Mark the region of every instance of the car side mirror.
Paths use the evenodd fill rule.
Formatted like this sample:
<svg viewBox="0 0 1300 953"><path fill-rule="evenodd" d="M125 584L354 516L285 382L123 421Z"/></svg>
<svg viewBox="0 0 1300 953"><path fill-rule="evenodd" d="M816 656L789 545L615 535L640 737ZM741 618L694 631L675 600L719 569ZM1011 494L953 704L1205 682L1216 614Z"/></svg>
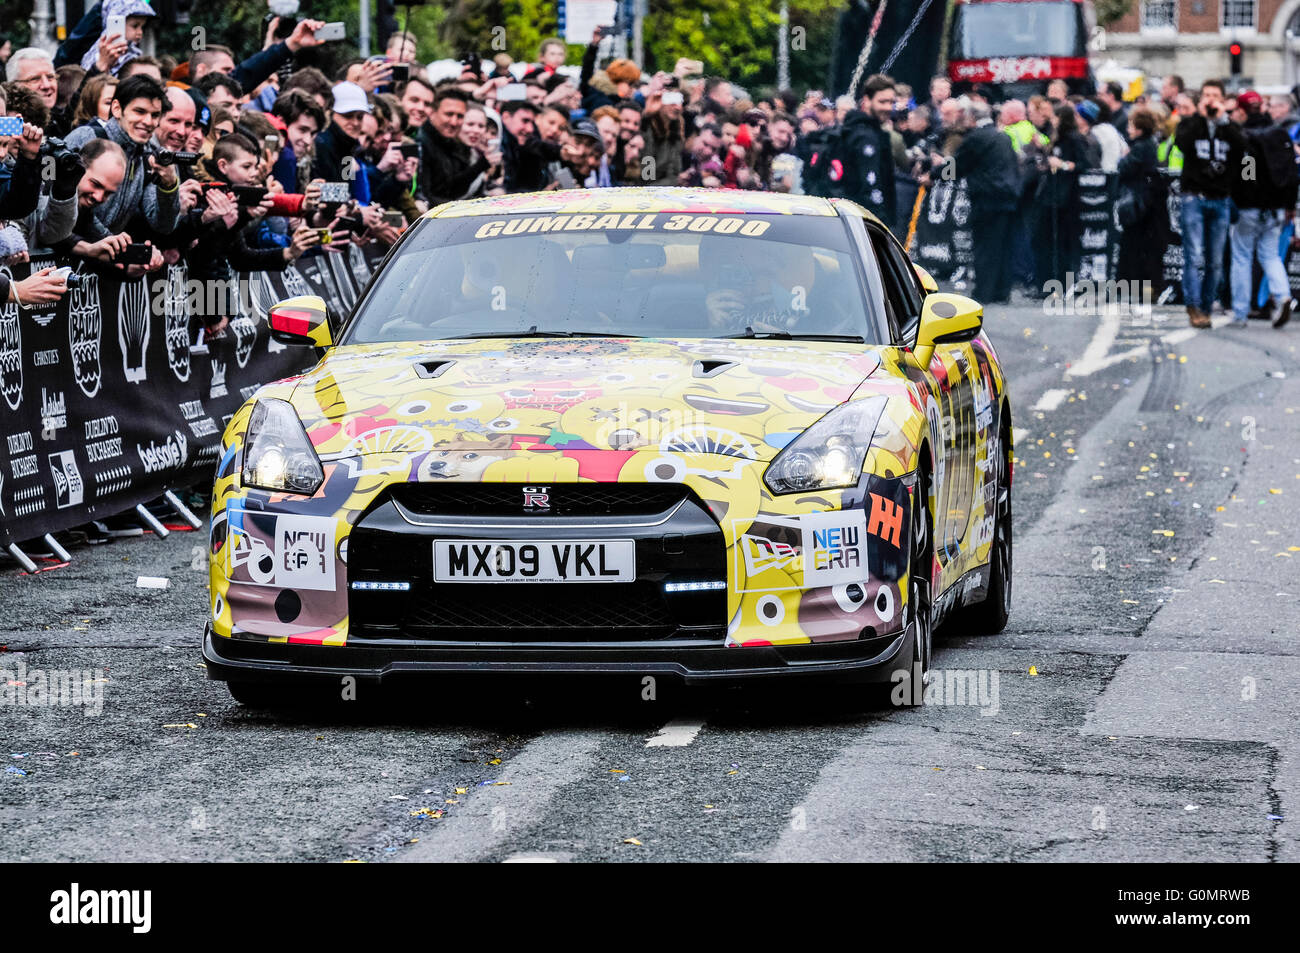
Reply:
<svg viewBox="0 0 1300 953"><path fill-rule="evenodd" d="M938 344L955 343L972 340L982 328L982 304L962 295L934 292L925 297L917 336L916 349L931 348Z"/></svg>
<svg viewBox="0 0 1300 953"><path fill-rule="evenodd" d="M931 274L926 269L919 265L914 263L913 268L922 287L927 295L939 291L939 286Z"/></svg>
<svg viewBox="0 0 1300 953"><path fill-rule="evenodd" d="M269 317L273 337L282 343L328 347L334 344L328 318L327 307L321 296L305 295L279 302L270 308Z"/></svg>

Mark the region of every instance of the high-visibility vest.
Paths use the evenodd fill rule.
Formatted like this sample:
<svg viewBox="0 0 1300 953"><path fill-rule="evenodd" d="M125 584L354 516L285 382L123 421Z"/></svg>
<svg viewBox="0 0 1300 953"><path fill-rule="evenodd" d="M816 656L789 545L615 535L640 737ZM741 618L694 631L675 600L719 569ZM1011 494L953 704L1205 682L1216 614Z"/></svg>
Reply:
<svg viewBox="0 0 1300 953"><path fill-rule="evenodd" d="M1181 151L1174 143L1174 137L1171 135L1157 146L1158 165L1173 171L1181 172L1184 160Z"/></svg>
<svg viewBox="0 0 1300 953"><path fill-rule="evenodd" d="M1004 131L1010 138L1017 153L1021 151L1025 145L1032 141L1045 148L1049 143L1048 138L1036 129L1030 120L1025 119L1005 127Z"/></svg>

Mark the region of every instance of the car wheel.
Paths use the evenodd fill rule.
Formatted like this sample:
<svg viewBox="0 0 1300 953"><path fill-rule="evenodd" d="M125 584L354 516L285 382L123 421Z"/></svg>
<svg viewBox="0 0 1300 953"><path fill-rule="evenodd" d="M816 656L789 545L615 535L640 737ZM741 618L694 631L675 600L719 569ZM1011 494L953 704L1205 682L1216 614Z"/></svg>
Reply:
<svg viewBox="0 0 1300 953"><path fill-rule="evenodd" d="M1000 455L997 482L997 503L994 534L989 557L989 575L985 600L962 611L956 625L967 634L988 635L1001 633L1008 622L1012 593L1013 549L1011 493L1007 458L1005 452Z"/></svg>
<svg viewBox="0 0 1300 953"><path fill-rule="evenodd" d="M909 620L914 629L913 650L913 672L919 663L923 686L929 682L933 650L932 593L931 589L932 547L931 520L927 503L928 495L928 481L921 479L918 483L913 510L911 541L911 556L908 580Z"/></svg>
<svg viewBox="0 0 1300 953"><path fill-rule="evenodd" d="M907 609L907 625L912 629L911 652L906 661L905 677L900 678L896 669L890 691L890 702L896 707L915 707L922 704L925 687L929 684L933 649L933 612L930 573L932 565L932 524L927 503L928 483L923 472L915 490L911 519ZM920 685L914 684L919 671Z"/></svg>

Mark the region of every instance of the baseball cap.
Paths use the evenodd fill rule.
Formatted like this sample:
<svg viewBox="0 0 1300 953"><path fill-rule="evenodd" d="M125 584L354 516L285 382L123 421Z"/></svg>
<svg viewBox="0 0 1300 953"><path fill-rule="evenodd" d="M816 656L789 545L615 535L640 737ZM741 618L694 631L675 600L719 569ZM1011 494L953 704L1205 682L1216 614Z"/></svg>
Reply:
<svg viewBox="0 0 1300 953"><path fill-rule="evenodd" d="M1238 105L1249 110L1259 106L1263 101L1261 94L1252 90L1247 90L1238 94L1237 99Z"/></svg>
<svg viewBox="0 0 1300 953"><path fill-rule="evenodd" d="M346 115L350 113L361 112L369 113L373 110L367 99L365 91L355 83L345 81L339 83L332 88L333 98L333 112Z"/></svg>
<svg viewBox="0 0 1300 953"><path fill-rule="evenodd" d="M596 123L589 119L581 119L571 125L570 132L575 137L583 137L592 139L603 146L603 138Z"/></svg>

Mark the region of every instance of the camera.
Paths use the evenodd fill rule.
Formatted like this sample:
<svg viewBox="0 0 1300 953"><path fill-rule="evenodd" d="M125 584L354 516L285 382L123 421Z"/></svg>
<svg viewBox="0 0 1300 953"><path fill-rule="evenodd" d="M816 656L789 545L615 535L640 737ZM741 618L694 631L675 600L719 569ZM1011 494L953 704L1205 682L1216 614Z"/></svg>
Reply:
<svg viewBox="0 0 1300 953"><path fill-rule="evenodd" d="M269 13L264 16L263 21L268 27L273 20L278 20L273 36L273 40L280 41L286 40L292 33L299 21L297 17L290 15L278 16L274 13Z"/></svg>
<svg viewBox="0 0 1300 953"><path fill-rule="evenodd" d="M160 149L153 152L155 163L159 166L170 166L174 164L192 165L199 157L197 153L181 151L176 152Z"/></svg>
<svg viewBox="0 0 1300 953"><path fill-rule="evenodd" d="M70 273L64 276L64 280L66 287L70 290L80 287L84 279L83 275L76 273Z"/></svg>
<svg viewBox="0 0 1300 953"><path fill-rule="evenodd" d="M51 157L55 164L57 178L66 180L74 175L79 179L81 174L85 167L79 153L67 147L63 139L56 137L45 137L39 149L39 155L43 162L45 157Z"/></svg>
<svg viewBox="0 0 1300 953"><path fill-rule="evenodd" d="M474 72L476 76L482 76L481 61L481 57L479 53L475 51L470 51L461 55L460 61L466 69Z"/></svg>

